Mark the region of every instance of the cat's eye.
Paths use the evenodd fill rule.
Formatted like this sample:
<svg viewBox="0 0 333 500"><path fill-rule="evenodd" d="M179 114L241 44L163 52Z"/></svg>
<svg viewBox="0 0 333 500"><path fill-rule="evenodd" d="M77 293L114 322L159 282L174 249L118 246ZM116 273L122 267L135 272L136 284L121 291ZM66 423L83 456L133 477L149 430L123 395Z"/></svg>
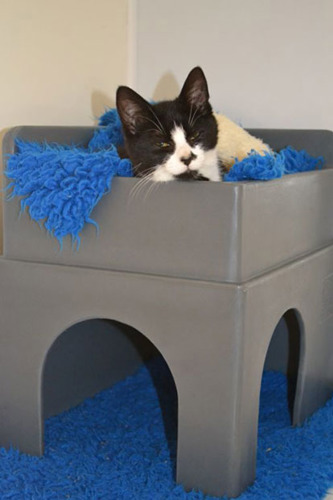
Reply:
<svg viewBox="0 0 333 500"><path fill-rule="evenodd" d="M171 145L167 142L158 142L156 145L160 148L166 148L170 146Z"/></svg>
<svg viewBox="0 0 333 500"><path fill-rule="evenodd" d="M200 134L198 131L194 133L190 136L190 141L193 142L194 142L199 138Z"/></svg>

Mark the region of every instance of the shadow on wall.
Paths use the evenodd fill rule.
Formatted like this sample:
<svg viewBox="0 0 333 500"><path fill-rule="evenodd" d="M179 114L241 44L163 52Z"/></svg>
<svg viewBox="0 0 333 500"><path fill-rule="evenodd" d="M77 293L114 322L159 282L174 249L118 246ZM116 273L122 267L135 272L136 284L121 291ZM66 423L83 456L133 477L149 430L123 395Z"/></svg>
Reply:
<svg viewBox="0 0 333 500"><path fill-rule="evenodd" d="M281 318L275 329L271 339L265 361L264 370L270 370L282 372L287 376L287 392L288 404L291 420L294 421L294 407L295 403L298 377L300 369L301 357L301 353L303 352L302 321L298 311L294 309L289 309Z"/></svg>
<svg viewBox="0 0 333 500"><path fill-rule="evenodd" d="M161 78L158 82L152 97L153 101L157 101L176 98L179 94L181 89L175 77L171 72L166 72ZM148 97L144 96L146 98Z"/></svg>
<svg viewBox="0 0 333 500"><path fill-rule="evenodd" d="M164 428L170 450L175 453L174 444L177 433L178 399L177 391L173 376L167 364L160 352L144 334L129 325L112 320L99 318L95 318L76 323L60 333L47 352L43 365L41 397L42 405L41 411L44 419L60 413L81 403L85 399L94 395L98 392L109 387L131 375L144 365L148 370L157 393L164 423Z"/></svg>
<svg viewBox="0 0 333 500"><path fill-rule="evenodd" d="M94 121L94 125L97 125L99 117L106 111L111 108L115 108L115 96L111 97L99 90L94 90L91 96L91 103L92 117Z"/></svg>
<svg viewBox="0 0 333 500"><path fill-rule="evenodd" d="M130 326L112 320L95 318L76 323L60 333L49 349L45 360L43 372L43 411L45 418L59 413L81 403L84 399L93 395L132 374L145 362L152 357L158 355L158 351L144 335Z"/></svg>
<svg viewBox="0 0 333 500"><path fill-rule="evenodd" d="M142 96L147 100L151 99L155 101L159 101L169 99L173 99L179 95L181 89L175 77L171 72L166 72L161 78L157 84L152 96ZM92 118L97 126L99 117L108 109L116 107L115 99L115 95L112 97L98 90L92 92L91 100ZM133 90L138 91L134 87Z"/></svg>

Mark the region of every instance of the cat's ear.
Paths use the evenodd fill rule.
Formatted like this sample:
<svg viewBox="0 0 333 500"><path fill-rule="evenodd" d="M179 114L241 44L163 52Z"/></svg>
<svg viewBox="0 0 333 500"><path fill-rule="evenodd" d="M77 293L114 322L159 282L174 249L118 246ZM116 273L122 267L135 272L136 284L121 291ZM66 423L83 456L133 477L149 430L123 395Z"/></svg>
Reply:
<svg viewBox="0 0 333 500"><path fill-rule="evenodd" d="M211 107L209 103L209 93L208 88L207 81L203 72L200 67L195 67L189 74L184 84L180 94L179 98L184 101L190 106L198 109L202 111L210 111Z"/></svg>
<svg viewBox="0 0 333 500"><path fill-rule="evenodd" d="M116 96L116 106L124 129L133 135L137 133L141 124L145 122L145 117L150 114L150 107L149 103L133 90L125 86L120 86L117 91Z"/></svg>

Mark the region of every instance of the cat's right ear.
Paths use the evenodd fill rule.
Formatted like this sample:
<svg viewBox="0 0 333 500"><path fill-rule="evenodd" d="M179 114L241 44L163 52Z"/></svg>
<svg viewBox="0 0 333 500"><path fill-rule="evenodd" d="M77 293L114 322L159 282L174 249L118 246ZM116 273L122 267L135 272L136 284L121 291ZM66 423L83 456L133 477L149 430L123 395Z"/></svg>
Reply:
<svg viewBox="0 0 333 500"><path fill-rule="evenodd" d="M202 112L205 111L210 111L211 109L209 102L209 94L207 82L206 78L202 69L198 65L190 72L184 84L179 97L188 104L191 108L198 109Z"/></svg>
<svg viewBox="0 0 333 500"><path fill-rule="evenodd" d="M134 135L138 132L140 125L146 121L145 117L149 114L149 103L133 90L126 86L121 86L117 89L116 98L116 105L123 126L125 130Z"/></svg>

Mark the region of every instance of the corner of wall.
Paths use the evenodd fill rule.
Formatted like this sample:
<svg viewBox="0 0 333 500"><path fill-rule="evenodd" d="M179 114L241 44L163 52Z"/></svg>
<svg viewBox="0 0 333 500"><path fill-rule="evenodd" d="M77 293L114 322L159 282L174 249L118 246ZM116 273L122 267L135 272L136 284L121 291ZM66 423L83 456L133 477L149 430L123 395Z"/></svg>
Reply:
<svg viewBox="0 0 333 500"><path fill-rule="evenodd" d="M128 19L127 30L128 44L127 67L127 84L131 87L135 88L137 83L137 28L138 4L138 0L128 0Z"/></svg>

